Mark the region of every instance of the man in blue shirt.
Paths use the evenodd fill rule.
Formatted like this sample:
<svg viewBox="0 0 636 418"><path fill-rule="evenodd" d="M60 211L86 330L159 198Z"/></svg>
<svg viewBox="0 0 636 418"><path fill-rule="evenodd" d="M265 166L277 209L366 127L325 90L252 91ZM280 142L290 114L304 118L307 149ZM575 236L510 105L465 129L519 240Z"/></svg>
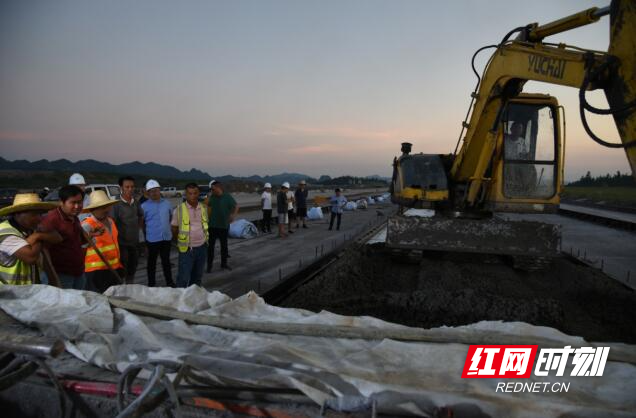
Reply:
<svg viewBox="0 0 636 418"><path fill-rule="evenodd" d="M154 287L156 283L155 278L157 257L160 256L164 275L167 286L175 287L172 277L170 259L171 241L172 237L171 224L171 215L172 211L170 203L161 197L159 182L151 179L146 184L146 188L149 198L141 206L143 212L144 228L143 228L148 249L148 259L147 263L148 287Z"/></svg>
<svg viewBox="0 0 636 418"><path fill-rule="evenodd" d="M347 201L345 197L341 195L341 191L338 187L335 190L335 195L330 198L330 208L331 214L329 230L332 230L335 217L337 219L337 230L341 229L340 228L342 214Z"/></svg>

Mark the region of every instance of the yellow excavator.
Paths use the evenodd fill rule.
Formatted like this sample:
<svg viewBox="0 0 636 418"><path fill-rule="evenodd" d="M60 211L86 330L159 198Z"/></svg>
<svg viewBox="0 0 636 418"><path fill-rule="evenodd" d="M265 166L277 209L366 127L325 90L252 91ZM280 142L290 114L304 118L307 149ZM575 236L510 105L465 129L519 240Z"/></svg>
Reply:
<svg viewBox="0 0 636 418"><path fill-rule="evenodd" d="M589 9L544 25L532 24L511 30L499 44L482 47L472 56L473 70L478 79L454 154L412 154L410 143L402 143L402 156L394 158L391 191L392 202L400 205L400 212L388 220L387 246L392 248L498 254L509 255L521 266L538 265L531 260L548 260L560 252L560 231L557 225L530 221L512 220L500 213L549 213L558 210L563 181L565 138L565 124L563 110L556 98L548 95L522 93L524 84L530 80L579 88L580 115L585 130L592 139L603 146L624 149L636 178L636 0L614 0L609 7ZM545 42L546 37L598 21L605 15L610 15L610 43L607 53L567 45ZM586 112L613 116L622 142L609 142L598 137L587 124ZM597 109L586 101L586 90L603 89L610 109ZM490 48L495 49L480 77L473 62L478 53ZM407 208L424 209L414 216Z"/></svg>

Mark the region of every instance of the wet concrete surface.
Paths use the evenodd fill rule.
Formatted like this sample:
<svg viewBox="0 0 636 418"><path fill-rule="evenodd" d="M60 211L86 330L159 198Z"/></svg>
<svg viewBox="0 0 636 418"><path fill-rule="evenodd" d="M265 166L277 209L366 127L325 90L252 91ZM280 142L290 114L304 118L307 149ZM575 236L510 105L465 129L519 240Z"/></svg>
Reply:
<svg viewBox="0 0 636 418"><path fill-rule="evenodd" d="M314 280L304 285L280 305L317 311L326 310L345 315L369 315L389 321L424 328L463 325L485 320L519 321L556 328L568 334L581 336L591 341L636 342L636 293L597 270L564 258L556 259L547 271L527 272L515 270L498 257L460 254L426 254L419 259L399 259L385 251L378 251L368 247L353 248Z"/></svg>
<svg viewBox="0 0 636 418"><path fill-rule="evenodd" d="M369 206L366 210L347 211L342 215L341 231L328 231L329 219L327 214L320 220L307 221L308 228L293 229L294 233L285 239L277 238L277 225L271 224L271 234L263 234L251 239L229 239L228 244L230 257L228 263L233 270L221 270L220 265L220 243L216 244L214 263L211 273L204 273L202 284L208 290L218 290L232 297L239 297L252 289L260 294L279 283L279 279L291 274L322 256L338 249L357 235L386 220L386 217L395 212L396 207L389 202ZM142 257L135 278L135 283L147 284L146 259ZM178 261L178 252L174 247L171 252L172 274L176 281ZM261 215L260 211L242 212L239 217L250 220L260 219ZM158 259L156 276L158 285L164 285L163 273Z"/></svg>
<svg viewBox="0 0 636 418"><path fill-rule="evenodd" d="M589 265L602 270L611 277L636 290L636 232L616 228L569 217L552 214L520 214L518 215L508 215L508 217L561 225L562 235L561 247L562 251L580 259ZM612 216L624 216L611 212Z"/></svg>

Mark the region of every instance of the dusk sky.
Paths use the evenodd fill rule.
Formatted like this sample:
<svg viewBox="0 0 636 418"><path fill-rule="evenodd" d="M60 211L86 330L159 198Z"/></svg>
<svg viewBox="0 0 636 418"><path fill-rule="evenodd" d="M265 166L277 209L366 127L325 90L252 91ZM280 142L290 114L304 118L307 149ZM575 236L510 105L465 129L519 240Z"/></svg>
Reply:
<svg viewBox="0 0 636 418"><path fill-rule="evenodd" d="M116 163L135 161L164 163L181 169L198 168L215 175L275 174L285 171L313 175L390 175L392 159L405 139L413 143L413 152L452 153L476 80L470 68L470 56L481 46L498 42L510 29L533 22L545 23L593 6L607 6L609 1L347 1L42 1L6 0L0 2L0 153L6 159L94 159ZM526 91L554 94L567 109L566 177L571 181L589 170L594 174L630 172L624 151L600 147L584 134L579 117L577 90L529 82ZM591 49L607 50L609 17L599 22L549 39ZM618 136L611 117L589 117L600 136L617 142ZM593 105L607 106L602 92L588 94ZM477 59L481 69L490 52L485 52Z"/></svg>

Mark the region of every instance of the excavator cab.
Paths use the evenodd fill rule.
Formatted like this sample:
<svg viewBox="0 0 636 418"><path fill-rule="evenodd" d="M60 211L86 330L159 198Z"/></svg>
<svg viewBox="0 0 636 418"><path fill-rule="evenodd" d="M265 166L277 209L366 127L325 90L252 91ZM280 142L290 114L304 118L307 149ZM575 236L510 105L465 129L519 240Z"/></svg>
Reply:
<svg viewBox="0 0 636 418"><path fill-rule="evenodd" d="M497 146L494 159L489 192L483 204L484 209L496 212L516 212L531 213L556 211L559 203L559 193L562 182L562 142L561 115L556 98L545 95L523 95L517 99L511 100L503 114L497 139Z"/></svg>

